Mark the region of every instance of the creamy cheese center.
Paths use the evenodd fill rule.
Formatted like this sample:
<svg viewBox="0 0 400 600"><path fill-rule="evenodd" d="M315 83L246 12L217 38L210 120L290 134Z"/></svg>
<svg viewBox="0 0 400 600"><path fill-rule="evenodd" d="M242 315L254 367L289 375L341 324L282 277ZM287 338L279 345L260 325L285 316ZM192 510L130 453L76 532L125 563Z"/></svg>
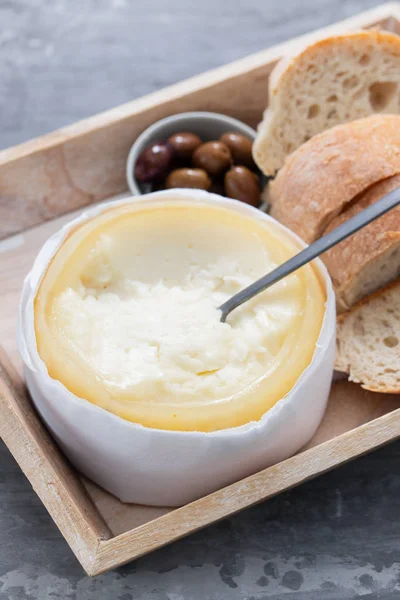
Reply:
<svg viewBox="0 0 400 600"><path fill-rule="evenodd" d="M35 301L35 326L38 349L51 377L60 381L73 393L126 419L154 428L209 431L238 425L257 419L288 392L311 360L324 314L325 294L313 265L308 265L233 312L226 323L221 323L217 307L229 297L298 252L296 245L274 225L218 206L164 200L164 204L128 205L112 209L85 223L72 232L55 255L45 274Z"/></svg>

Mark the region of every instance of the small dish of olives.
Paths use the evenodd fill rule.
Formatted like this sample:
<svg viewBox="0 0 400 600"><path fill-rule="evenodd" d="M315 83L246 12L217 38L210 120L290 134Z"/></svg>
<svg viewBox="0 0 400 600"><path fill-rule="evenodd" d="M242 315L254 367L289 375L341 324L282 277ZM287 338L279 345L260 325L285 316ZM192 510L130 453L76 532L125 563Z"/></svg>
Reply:
<svg viewBox="0 0 400 600"><path fill-rule="evenodd" d="M128 157L126 174L129 187L134 195L143 194L162 189L179 188L192 188L201 189L239 200L257 207L261 206L262 176L252 159L252 145L257 132L238 120L217 113L201 112L191 112L171 116L157 122L144 131L132 146Z"/></svg>

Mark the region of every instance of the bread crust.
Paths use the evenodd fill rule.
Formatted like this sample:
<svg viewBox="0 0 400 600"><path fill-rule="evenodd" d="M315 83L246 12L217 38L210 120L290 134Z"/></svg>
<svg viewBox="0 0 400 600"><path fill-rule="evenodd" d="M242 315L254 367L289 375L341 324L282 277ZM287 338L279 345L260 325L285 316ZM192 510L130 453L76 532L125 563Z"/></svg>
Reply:
<svg viewBox="0 0 400 600"><path fill-rule="evenodd" d="M268 176L274 175L282 166L285 156L297 148L287 144L288 140L277 135L278 130L289 116L294 107L288 98L298 93L293 84L295 77L299 78L300 72L305 88L307 84L307 71L314 65L319 65L322 71L324 67L324 57L334 55L346 55L346 51L351 53L362 52L364 47L367 52L378 51L400 63L400 37L392 33L375 30L369 30L331 36L317 41L286 57L279 61L271 73L269 79L268 106L264 112L263 119L258 127L258 134L253 146L253 157L260 169ZM366 116L375 110L358 107L357 114L352 113L345 118L338 116L329 123L323 122L321 127L315 121L311 123L303 117L295 119L294 126L299 128L299 133L305 134L297 142L297 147L306 139L329 127L348 121ZM398 112L398 110L386 110L385 112ZM352 92L349 89L347 99ZM347 69L344 63L343 70Z"/></svg>
<svg viewBox="0 0 400 600"><path fill-rule="evenodd" d="M360 300L352 307L346 311L337 316L337 324L342 324L350 313L356 309L361 307L380 297L385 293L398 287L400 292L400 279L395 279L397 280L391 282L382 288L378 290L366 297ZM400 296L399 299L400 302Z"/></svg>
<svg viewBox="0 0 400 600"><path fill-rule="evenodd" d="M319 238L332 221L340 214L353 199L375 183L400 173L400 116L379 114L334 127L313 137L288 157L274 181L270 183L269 194L272 216L295 232L307 242L311 243Z"/></svg>
<svg viewBox="0 0 400 600"><path fill-rule="evenodd" d="M400 205L384 215L323 254L322 259L327 267L333 281L337 297L338 310L342 311L348 309L354 302L351 298L358 298L364 295L357 285L361 275L372 271L374 266L378 259L392 252L395 248L400 247ZM350 206L330 223L323 234L328 233L384 196L400 186L400 174L388 179L380 181L369 188L354 200ZM379 278L377 278L377 287L379 287Z"/></svg>
<svg viewBox="0 0 400 600"><path fill-rule="evenodd" d="M342 329L345 325L347 318L353 314L377 299L379 299L387 293L393 290L398 293L399 302L400 304L400 279L398 279L378 290L369 296L361 300L348 311L339 315L337 318L337 352L336 356L335 369L348 375L351 373L351 364L343 358L341 350L341 343ZM384 386L371 383L360 382L362 387L368 391L383 393L400 394L400 386Z"/></svg>
<svg viewBox="0 0 400 600"><path fill-rule="evenodd" d="M277 95L279 87L283 78L288 77L297 66L297 61L302 59L309 54L319 53L322 50L350 42L365 41L377 44L388 44L392 47L394 51L400 55L400 37L396 34L386 31L373 29L371 30L362 30L325 37L281 59L276 65L272 71L269 78L269 93L270 99Z"/></svg>

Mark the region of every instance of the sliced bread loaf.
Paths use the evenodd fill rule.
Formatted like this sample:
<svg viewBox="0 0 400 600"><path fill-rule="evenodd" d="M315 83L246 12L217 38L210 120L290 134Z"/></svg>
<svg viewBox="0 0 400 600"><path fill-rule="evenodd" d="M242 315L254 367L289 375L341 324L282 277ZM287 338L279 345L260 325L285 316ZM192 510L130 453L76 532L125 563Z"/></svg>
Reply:
<svg viewBox="0 0 400 600"><path fill-rule="evenodd" d="M322 256L332 278L336 293L338 311L341 312L348 309L362 298L370 294L400 276L400 205L384 215L331 249ZM380 181L354 199L350 206L330 223L324 233L328 233L378 200L396 188L400 187L400 174L388 179Z"/></svg>
<svg viewBox="0 0 400 600"><path fill-rule="evenodd" d="M260 169L267 175L272 175L282 166L285 157L314 135L335 125L364 117L374 113L400 113L400 37L388 32L361 31L327 38L316 42L295 55L281 60L271 74L269 81L269 105L259 126L258 134L253 147L253 156Z"/></svg>
<svg viewBox="0 0 400 600"><path fill-rule="evenodd" d="M337 337L337 348L336 369L348 374L350 380L359 383L366 389L377 392L392 393L400 393L400 279L394 283L369 297L338 318Z"/></svg>
<svg viewBox="0 0 400 600"><path fill-rule="evenodd" d="M294 231L308 243L315 241L356 196L377 182L400 173L400 115L375 115L331 128L313 137L289 156L274 181L270 183L268 197L271 207L271 215Z"/></svg>

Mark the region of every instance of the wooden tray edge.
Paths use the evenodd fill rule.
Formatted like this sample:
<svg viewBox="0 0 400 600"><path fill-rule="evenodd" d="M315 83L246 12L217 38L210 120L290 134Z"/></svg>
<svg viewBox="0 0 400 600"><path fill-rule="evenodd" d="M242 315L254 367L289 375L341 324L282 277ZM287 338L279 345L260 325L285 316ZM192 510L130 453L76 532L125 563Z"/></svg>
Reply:
<svg viewBox="0 0 400 600"><path fill-rule="evenodd" d="M80 480L67 462L33 409L22 380L12 365L3 349L0 347L0 434L5 443L49 513L86 572L90 573L97 559L97 550L101 541L112 537L112 533L90 498Z"/></svg>
<svg viewBox="0 0 400 600"><path fill-rule="evenodd" d="M2 418L0 422L0 434L64 537L88 575L93 576L124 564L249 507L275 496L351 460L368 453L400 437L400 408L329 440L185 506L174 510L127 532L114 536L98 511L79 479L70 467L33 409L22 381L0 346L0 406Z"/></svg>
<svg viewBox="0 0 400 600"><path fill-rule="evenodd" d="M391 27L390 23L399 30L400 14L399 3L390 3L375 8L337 23L298 37L232 63L207 72L66 127L44 136L0 152L0 238L4 239L50 219L126 191L127 187L125 172L126 158L133 140L150 124L168 115L188 110L200 110L222 111L219 99L222 93L233 99L235 86L246 87L245 81L250 77L255 81L254 94L247 92L247 101L243 106L228 102L224 112L250 123L255 126L267 101L267 77L276 62L282 55L288 55L303 45L327 35L363 28L378 26ZM265 95L265 101L257 106L257 116L250 117L249 110L253 98L259 102ZM93 170L88 171L87 164L92 164ZM19 177L23 169L25 178ZM53 199L57 188L57 201Z"/></svg>
<svg viewBox="0 0 400 600"><path fill-rule="evenodd" d="M54 131L0 151L0 165L25 157L38 151L54 147L91 132L94 129L102 128L165 102L211 86L234 77L243 73L279 59L283 55L295 50L297 46L307 43L323 35L327 35L346 30L373 26L374 23L393 17L400 21L400 2L388 2L334 23L283 42L256 53L202 73L115 107Z"/></svg>
<svg viewBox="0 0 400 600"><path fill-rule="evenodd" d="M351 460L366 454L400 437L400 408L394 411L300 453L290 458L174 511L160 517L135 529L100 542L90 574L96 575L137 558L179 539L240 511L277 495Z"/></svg>

